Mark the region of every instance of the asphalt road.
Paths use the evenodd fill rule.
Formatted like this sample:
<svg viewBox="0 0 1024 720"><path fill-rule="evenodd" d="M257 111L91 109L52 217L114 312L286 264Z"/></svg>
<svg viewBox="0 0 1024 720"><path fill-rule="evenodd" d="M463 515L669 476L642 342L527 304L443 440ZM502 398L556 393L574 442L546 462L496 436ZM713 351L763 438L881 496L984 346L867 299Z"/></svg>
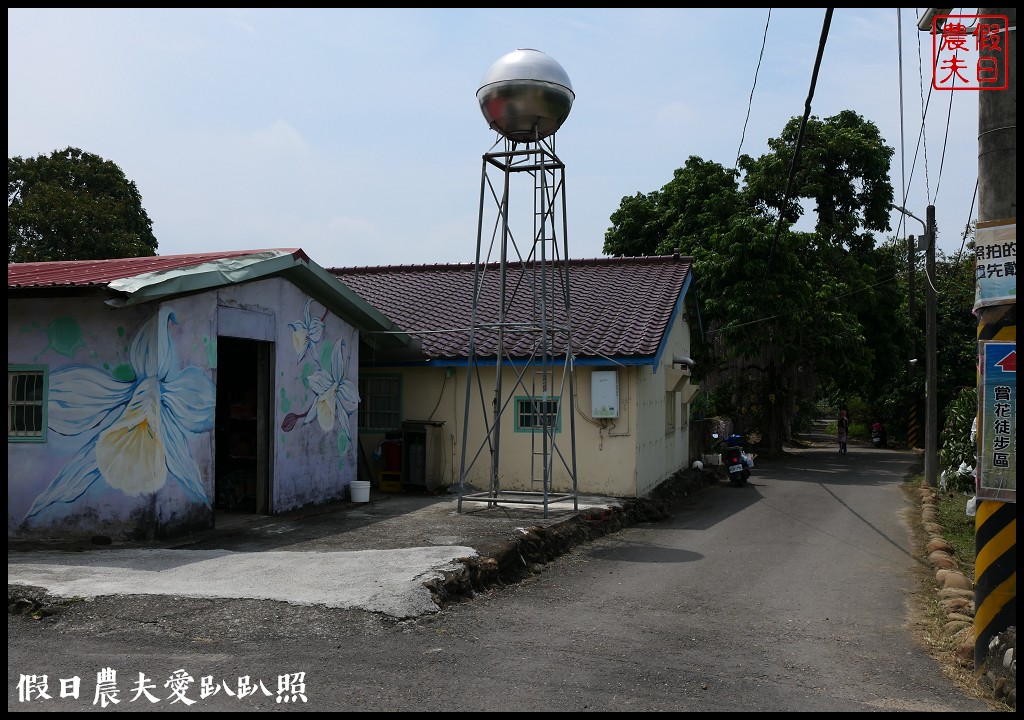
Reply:
<svg viewBox="0 0 1024 720"><path fill-rule="evenodd" d="M586 544L538 569L531 578L441 611L400 619L385 613L276 600L182 596L173 594L100 595L40 619L8 615L8 710L21 711L502 711L865 711L969 712L994 709L957 688L915 638L915 607L921 598L923 564L914 547L908 522L912 507L899 488L914 459L906 452L852 448L847 456L823 448L801 451L784 460L758 464L748 486L739 488L720 483L698 492L691 507L666 521L633 526ZM342 571L323 562L288 578L289 583L316 582ZM22 697L32 683L46 676L50 697ZM60 697L61 680L81 679L79 696ZM117 706L101 693L96 688L119 688ZM140 673L153 699L139 692ZM454 521L445 537L460 537ZM100 683L107 667L118 673Z"/></svg>

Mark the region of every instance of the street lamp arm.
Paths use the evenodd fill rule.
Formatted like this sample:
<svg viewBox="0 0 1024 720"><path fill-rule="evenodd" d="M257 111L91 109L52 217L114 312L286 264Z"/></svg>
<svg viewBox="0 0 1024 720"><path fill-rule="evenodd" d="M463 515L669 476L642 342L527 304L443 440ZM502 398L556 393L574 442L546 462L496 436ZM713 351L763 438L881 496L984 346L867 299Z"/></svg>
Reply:
<svg viewBox="0 0 1024 720"><path fill-rule="evenodd" d="M921 223L923 227L923 235L924 247L933 250L934 246L934 238L930 237L929 228L927 222L918 217L908 210L900 206L890 203L890 207L909 217L914 219ZM926 268L925 276L929 285L933 291L937 292L933 279Z"/></svg>
<svg viewBox="0 0 1024 720"><path fill-rule="evenodd" d="M903 214L916 220L922 224L925 234L927 235L928 230L926 222L904 208L897 205L893 204L889 206Z"/></svg>

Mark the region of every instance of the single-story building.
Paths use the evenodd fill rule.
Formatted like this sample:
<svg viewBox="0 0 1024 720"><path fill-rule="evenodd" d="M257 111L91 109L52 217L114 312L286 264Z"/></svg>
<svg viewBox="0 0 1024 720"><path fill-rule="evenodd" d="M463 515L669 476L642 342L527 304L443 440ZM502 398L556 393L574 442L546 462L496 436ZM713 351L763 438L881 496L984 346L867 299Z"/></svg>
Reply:
<svg viewBox="0 0 1024 720"><path fill-rule="evenodd" d="M214 527L217 513L241 510L271 514L342 498L358 473L357 386L361 351L400 357L407 352L418 354L417 342L298 248L146 257L115 260L8 264L8 535L104 536L121 539L172 537Z"/></svg>
<svg viewBox="0 0 1024 720"><path fill-rule="evenodd" d="M563 455L573 446L577 488L573 488L572 463L554 463L546 489L544 475L537 472L539 383L529 361L536 353L536 336L514 330L536 319L533 296L515 291L538 281L527 263L507 264L503 283L499 265L454 264L332 268L328 271L419 342L422 357L399 359L371 351L360 356L359 444L381 486L431 490L443 488L490 491L492 466L487 460L471 462L496 428L500 428L500 490L526 493L569 492L620 497L640 497L691 461L687 407L697 388L689 380L691 366L688 291L693 280L691 257L669 256L569 260L546 278L549 285L567 284L571 322L566 321L565 306L546 310L554 326L571 327L573 408L566 408L570 395L552 388L564 388L552 372L543 399ZM510 329L504 336L501 384L508 410L493 420L494 400L486 388L495 387L496 323ZM575 426L575 443L563 441ZM483 380L466 378L475 371ZM479 360L489 355L489 368Z"/></svg>
<svg viewBox="0 0 1024 720"><path fill-rule="evenodd" d="M90 261L8 264L8 536L104 536L121 539L173 537L214 527L219 514L237 512L272 514L344 498L353 479L374 480L380 488L430 491L459 484L463 445L486 446L485 408L467 401L467 376L474 370L498 376L477 360L493 352L493 333L483 330L495 318L501 293L494 266L483 267L491 279L475 289L475 265L434 265L323 269L298 249L273 249ZM693 280L690 257L663 256L568 260L564 276L571 288L571 322L553 317L572 331L573 416L566 413L564 394L546 395L554 430L563 440L572 429L578 492L621 497L641 496L689 461L688 404L697 387L689 382L690 346L687 293ZM502 372L513 410L502 415L502 489L536 491L537 395L522 375L530 336L509 332ZM482 461L468 469L465 480L472 486L487 487L489 467ZM571 491L571 479L564 470L550 476L552 492ZM521 285L526 267L509 267L506 286ZM527 311L514 302L506 319L514 322Z"/></svg>

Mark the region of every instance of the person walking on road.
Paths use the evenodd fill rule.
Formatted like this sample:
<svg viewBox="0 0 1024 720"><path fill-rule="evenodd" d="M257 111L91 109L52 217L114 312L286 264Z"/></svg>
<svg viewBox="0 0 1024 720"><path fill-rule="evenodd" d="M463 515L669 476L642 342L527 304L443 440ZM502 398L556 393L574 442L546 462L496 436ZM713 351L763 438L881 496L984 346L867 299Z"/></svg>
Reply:
<svg viewBox="0 0 1024 720"><path fill-rule="evenodd" d="M847 443L849 426L849 422L846 410L840 410L837 422L837 429L839 449L840 454L845 454L847 451Z"/></svg>

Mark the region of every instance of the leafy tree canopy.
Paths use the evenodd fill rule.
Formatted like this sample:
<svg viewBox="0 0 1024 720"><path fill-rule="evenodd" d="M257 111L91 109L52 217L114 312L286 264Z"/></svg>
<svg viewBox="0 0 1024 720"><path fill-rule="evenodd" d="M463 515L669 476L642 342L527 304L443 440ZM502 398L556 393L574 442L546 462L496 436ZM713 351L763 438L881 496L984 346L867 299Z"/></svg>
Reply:
<svg viewBox="0 0 1024 720"><path fill-rule="evenodd" d="M720 388L731 388L731 407L719 408L739 420L740 431L760 430L768 452L780 452L796 410L815 394L818 380L846 389L870 384L880 355L891 353L892 345L879 346L867 333L883 326L882 343L898 343L903 324L885 325L883 315L891 317L898 257L875 248L874 232L887 230L893 191L887 176L893 149L885 145L875 125L849 110L823 120L811 117L807 123L788 198L784 198L801 119L792 118L779 138L769 140L770 152L759 158L741 157L737 171L692 155L661 190L624 198L605 235L604 251L611 255L664 255L675 249L694 258L695 288L707 333L704 342L695 344L698 378L720 399ZM791 228L803 212L802 200L813 203L817 217L814 232L798 232Z"/></svg>
<svg viewBox="0 0 1024 720"><path fill-rule="evenodd" d="M792 223L798 220L802 212L799 199L813 200L817 220L815 228L822 242L853 246L871 237L858 234L860 230L883 232L890 230L889 220L894 194L888 175L894 149L885 144L876 125L852 111L844 111L823 120L810 116L805 126L801 150L785 210L785 220ZM746 174L747 190L751 200L763 211L773 213L779 211L800 126L800 118L791 118L780 137L767 141L771 152L755 160L746 154L740 157L738 164Z"/></svg>
<svg viewBox="0 0 1024 720"><path fill-rule="evenodd" d="M106 259L155 255L158 243L152 232L152 222L142 205L140 194L134 182L128 180L117 165L98 156L69 147L63 150L31 158L13 157L8 160L8 262L27 262Z"/></svg>

